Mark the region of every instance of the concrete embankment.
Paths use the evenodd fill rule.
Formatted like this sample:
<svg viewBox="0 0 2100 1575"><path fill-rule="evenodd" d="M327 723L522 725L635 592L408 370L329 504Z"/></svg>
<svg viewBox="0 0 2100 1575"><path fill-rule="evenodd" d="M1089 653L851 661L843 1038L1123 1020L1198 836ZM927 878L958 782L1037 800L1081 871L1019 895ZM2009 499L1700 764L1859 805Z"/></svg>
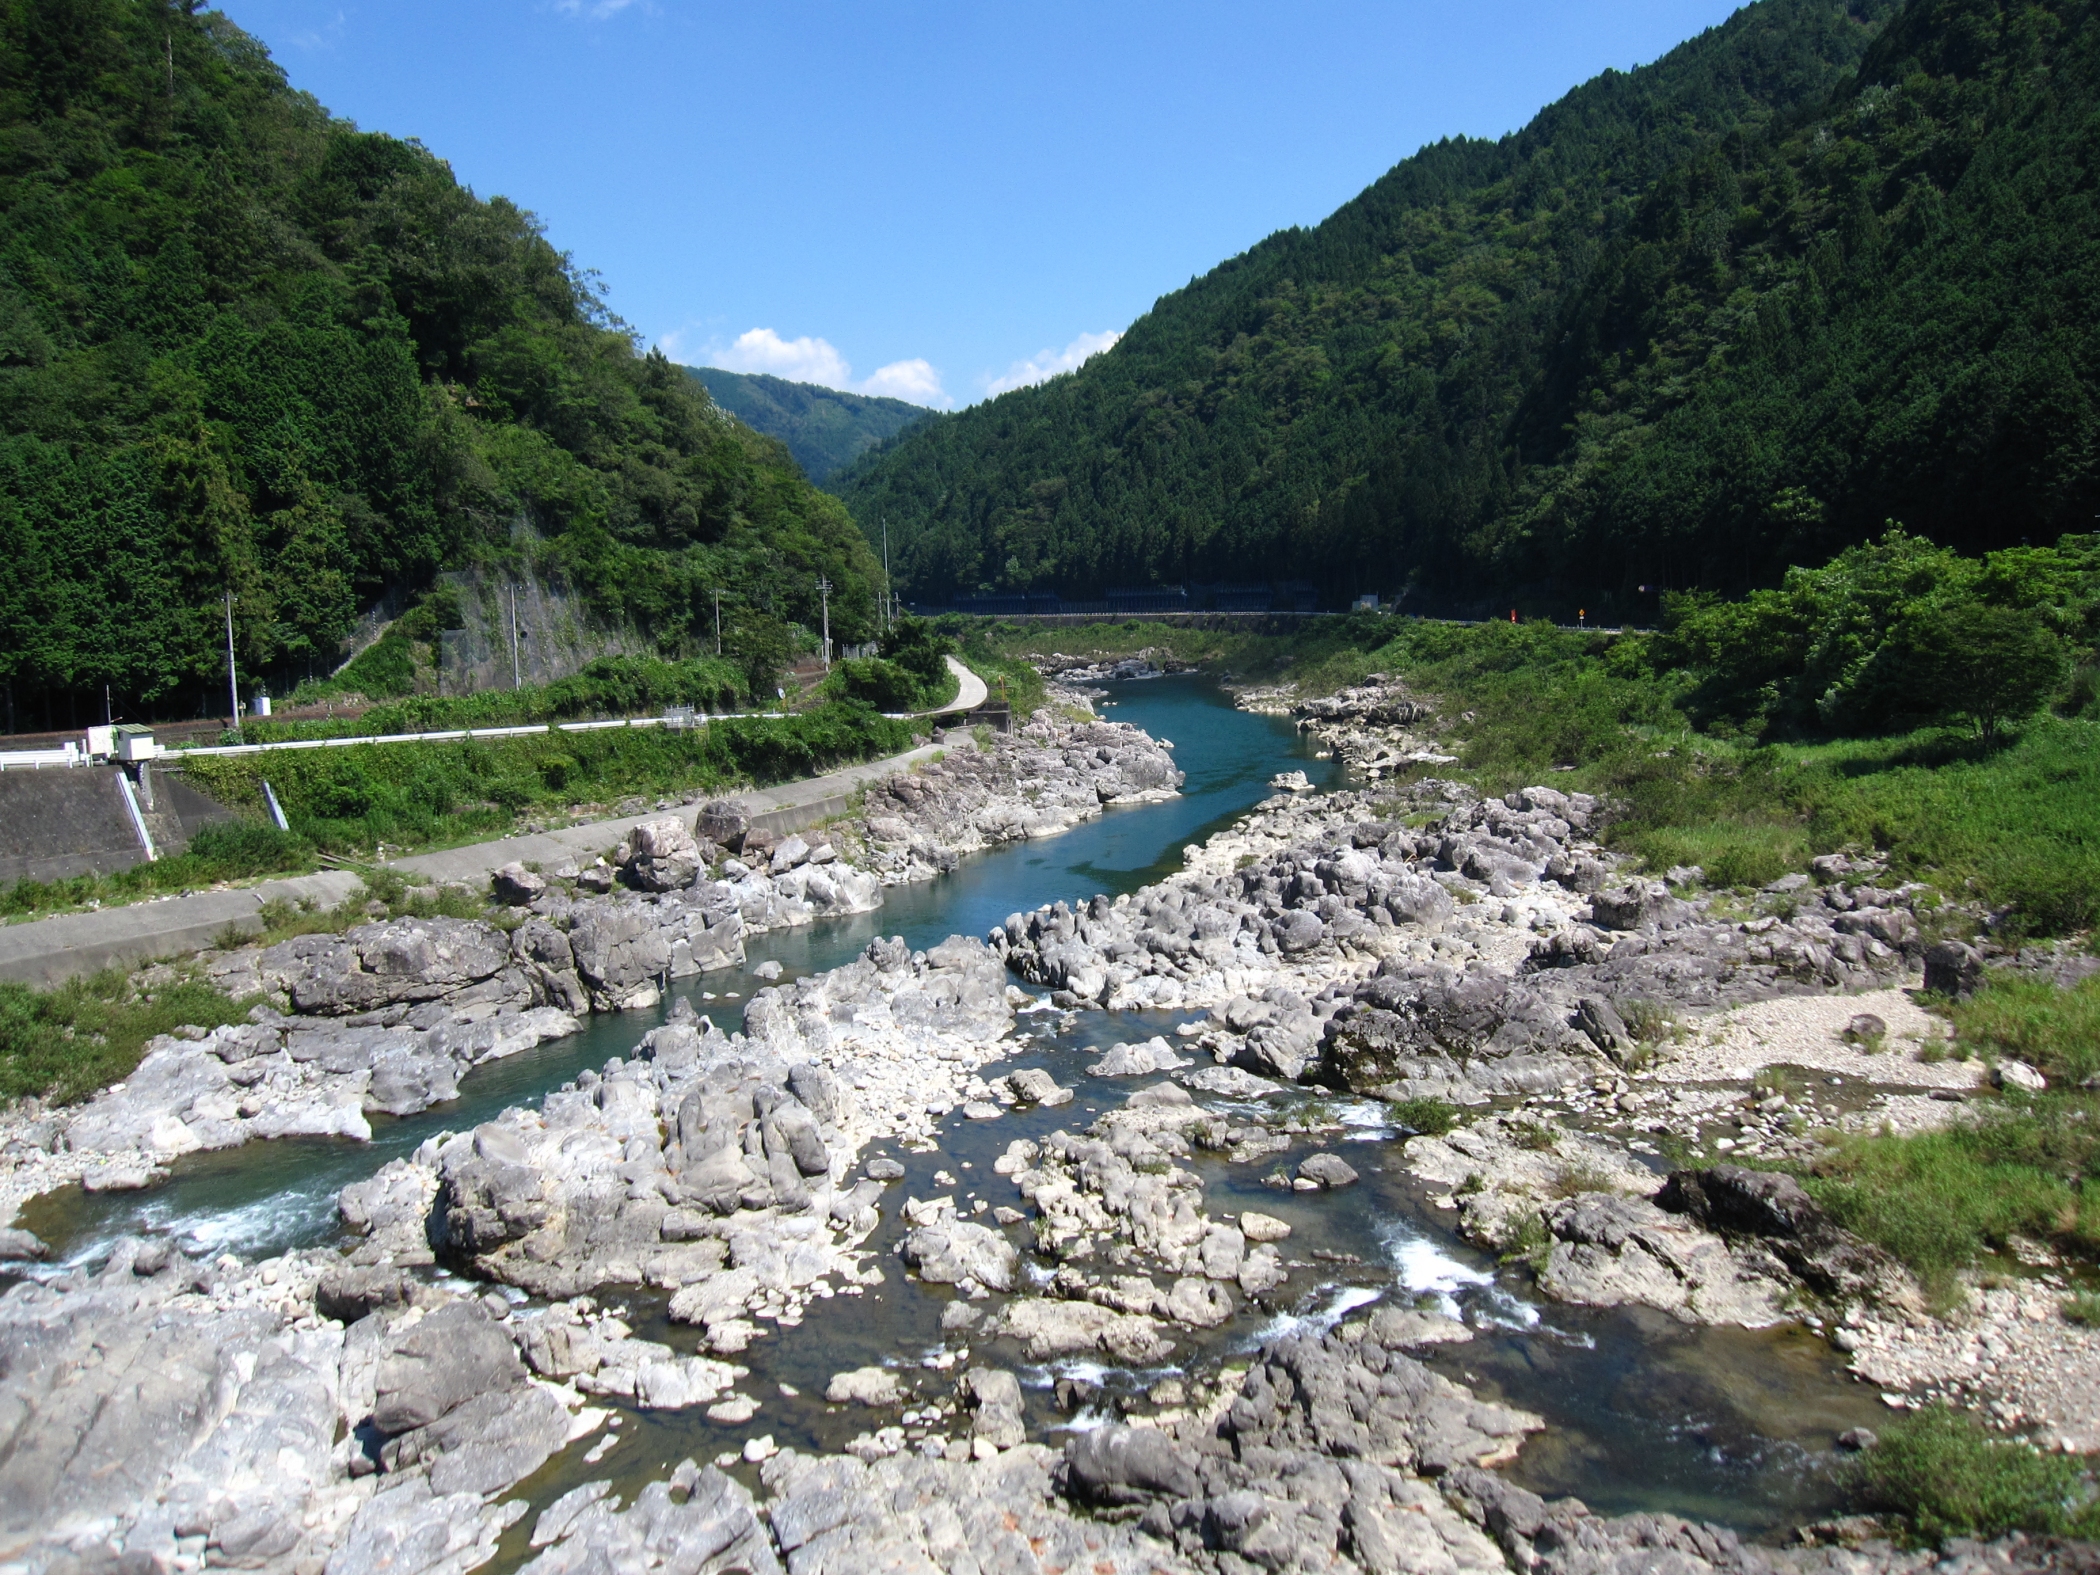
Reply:
<svg viewBox="0 0 2100 1575"><path fill-rule="evenodd" d="M194 893L89 912L67 914L0 928L0 978L47 986L112 965L132 966L205 948L231 923L251 933L260 927L260 907L271 899L334 906L356 890L360 879L348 871L325 871L240 889ZM687 803L671 811L654 811L409 857L392 865L405 876L422 881L477 881L512 860L553 864L567 858L594 856L614 846L638 820L675 812L690 829L700 805ZM965 734L943 742L817 777L733 796L757 827L782 835L843 814L860 787L947 751L975 748Z"/></svg>
<svg viewBox="0 0 2100 1575"><path fill-rule="evenodd" d="M66 914L0 929L0 978L47 986L113 965L132 966L205 948L230 924L252 933L259 929L262 904L273 900L333 906L348 897L360 884L358 877L347 871L323 871L310 875L266 882L251 887L195 893L95 911Z"/></svg>

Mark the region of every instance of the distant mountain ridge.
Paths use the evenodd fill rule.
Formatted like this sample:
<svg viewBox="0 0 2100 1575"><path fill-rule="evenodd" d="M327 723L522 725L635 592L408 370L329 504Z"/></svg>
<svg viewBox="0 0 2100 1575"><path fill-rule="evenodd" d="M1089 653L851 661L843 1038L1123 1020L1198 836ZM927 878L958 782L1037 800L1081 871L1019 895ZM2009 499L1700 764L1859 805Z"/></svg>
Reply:
<svg viewBox="0 0 2100 1575"><path fill-rule="evenodd" d="M888 518L901 590L918 598L1303 575L1328 599L1412 588L1408 605L1654 616L1656 587L1741 589L1880 534L1888 517L1967 552L2052 539L2100 511L2100 203L2085 172L2100 162L2100 5L2082 0L1761 0L1646 67L1592 79L1505 139L1440 141L1403 162L1317 227L1279 232L1155 304L1116 347L1067 377L1008 394L892 440L832 483L861 521Z"/></svg>
<svg viewBox="0 0 2100 1575"><path fill-rule="evenodd" d="M941 413L892 398L854 394L762 374L747 374L709 367L686 367L690 375L706 387L715 404L760 433L782 440L812 482L822 487L833 475L881 443Z"/></svg>

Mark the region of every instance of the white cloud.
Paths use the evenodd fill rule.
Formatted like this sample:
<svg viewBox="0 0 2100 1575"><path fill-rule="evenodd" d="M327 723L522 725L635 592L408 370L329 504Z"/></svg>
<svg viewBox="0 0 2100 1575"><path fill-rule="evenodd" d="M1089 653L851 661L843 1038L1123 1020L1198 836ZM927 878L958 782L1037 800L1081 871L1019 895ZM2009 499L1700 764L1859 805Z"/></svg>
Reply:
<svg viewBox="0 0 2100 1575"><path fill-rule="evenodd" d="M587 16L594 20L602 20L615 15L633 5L636 0L555 0L555 9L563 14Z"/></svg>
<svg viewBox="0 0 2100 1575"><path fill-rule="evenodd" d="M1082 333L1061 351L1046 349L1039 351L1035 357L1014 362L1004 375L988 380L985 396L992 397L1014 389L1041 383L1057 375L1075 370L1090 358L1111 348L1123 336L1118 330L1098 333Z"/></svg>
<svg viewBox="0 0 2100 1575"><path fill-rule="evenodd" d="M786 340L774 329L761 327L745 331L725 347L717 338L702 346L688 344L685 329L664 334L658 343L668 357L681 361L691 354L699 363L737 372L761 373L849 392L897 398L921 405L943 407L951 403L936 368L922 357L888 363L863 380L855 381L849 361L828 340L810 335Z"/></svg>
<svg viewBox="0 0 2100 1575"><path fill-rule="evenodd" d="M730 371L767 374L848 391L852 390L850 366L837 349L824 339L806 336L786 341L772 328L754 328L740 335L730 346L714 353L713 364Z"/></svg>
<svg viewBox="0 0 2100 1575"><path fill-rule="evenodd" d="M935 368L924 358L913 358L892 363L880 368L860 385L860 391L867 394L891 397L922 405L944 405L950 402Z"/></svg>

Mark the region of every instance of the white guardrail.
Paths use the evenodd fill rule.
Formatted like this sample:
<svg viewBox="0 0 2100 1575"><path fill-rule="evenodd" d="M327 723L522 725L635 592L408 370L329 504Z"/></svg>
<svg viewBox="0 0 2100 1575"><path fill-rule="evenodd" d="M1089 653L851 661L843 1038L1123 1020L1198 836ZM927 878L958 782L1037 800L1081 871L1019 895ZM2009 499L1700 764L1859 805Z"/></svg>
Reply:
<svg viewBox="0 0 2100 1575"><path fill-rule="evenodd" d="M156 759L178 761L185 758L251 755L274 751L323 749L369 745L492 739L620 729L697 729L721 720L788 720L793 713L773 712L713 714L695 711L675 711L663 716L375 735L354 735L250 744L170 747L153 742L147 728L128 729L129 736L120 741L109 735L128 732L123 728L92 728L88 734L89 749L69 741L63 748L32 751L0 752L0 770L82 766L114 758L132 762ZM952 706L919 713L883 713L890 720L908 720L944 714L962 707ZM964 699L967 685L959 685L958 700Z"/></svg>
<svg viewBox="0 0 2100 1575"><path fill-rule="evenodd" d="M738 719L787 720L788 713L695 714L690 717L654 717L376 735L358 735L252 744L182 747L164 750L159 759L180 759L198 756L233 756L275 751L421 742L444 742L546 735L557 732L572 733L631 728L640 729L667 727L680 730L701 728L715 721Z"/></svg>

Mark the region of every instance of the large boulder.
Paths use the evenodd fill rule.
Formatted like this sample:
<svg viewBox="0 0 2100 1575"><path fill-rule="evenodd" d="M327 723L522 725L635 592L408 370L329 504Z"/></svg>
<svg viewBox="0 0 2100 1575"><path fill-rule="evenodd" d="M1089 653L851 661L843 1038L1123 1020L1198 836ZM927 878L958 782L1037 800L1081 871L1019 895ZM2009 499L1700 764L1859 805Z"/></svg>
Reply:
<svg viewBox="0 0 2100 1575"><path fill-rule="evenodd" d="M1636 883L1597 892L1592 897L1593 923L1608 930L1636 930L1653 921L1658 910L1658 896L1645 886Z"/></svg>
<svg viewBox="0 0 2100 1575"><path fill-rule="evenodd" d="M1959 998L1972 994L1983 984L1985 971L1983 957L1975 949L1959 941L1944 940L1927 949L1924 961L1924 988L1930 993Z"/></svg>
<svg viewBox="0 0 2100 1575"><path fill-rule="evenodd" d="M670 975L671 947L651 910L635 900L615 903L594 903L581 910L568 936L577 972L599 1010L638 1009L656 1005L661 999L660 981Z"/></svg>
<svg viewBox="0 0 2100 1575"><path fill-rule="evenodd" d="M966 1291L1012 1291L1020 1263L1017 1249L995 1230L966 1221L943 1219L908 1232L901 1247L905 1260L928 1283L955 1285Z"/></svg>
<svg viewBox="0 0 2100 1575"><path fill-rule="evenodd" d="M523 1387L527 1377L512 1340L478 1301L460 1300L435 1309L403 1333L379 1361L372 1421L376 1430L391 1435L426 1427L478 1396Z"/></svg>
<svg viewBox="0 0 2100 1575"><path fill-rule="evenodd" d="M530 991L521 975L503 980L512 956L508 936L485 922L440 917L401 919L359 926L338 937L303 937L263 953L261 965L291 975L290 996L297 1011L307 1014L341 1015L377 1010L397 1004L459 999L471 993L473 1000L505 1002L529 1000Z"/></svg>
<svg viewBox="0 0 2100 1575"><path fill-rule="evenodd" d="M679 890L691 885L704 863L697 841L679 817L668 816L636 824L620 847L620 862L628 882L641 890L659 892Z"/></svg>
<svg viewBox="0 0 2100 1575"><path fill-rule="evenodd" d="M1915 1289L1907 1273L1889 1254L1837 1225L1791 1175L1721 1164L1701 1170L1674 1171L1654 1200L1659 1209L1686 1217L1728 1238L1748 1242L1771 1254L1820 1294L1833 1297L1864 1296L1901 1306L1915 1302Z"/></svg>
<svg viewBox="0 0 2100 1575"><path fill-rule="evenodd" d="M498 868L491 876L492 893L498 903L514 906L529 906L545 895L547 888L546 880L519 861L513 861Z"/></svg>
<svg viewBox="0 0 2100 1575"><path fill-rule="evenodd" d="M717 800L704 805L698 815L695 828L696 834L732 852L743 852L749 827L749 818L743 808L731 801Z"/></svg>
<svg viewBox="0 0 2100 1575"><path fill-rule="evenodd" d="M1067 1442L1064 1466L1066 1491L1081 1503L1109 1507L1141 1503L1153 1498L1186 1499L1198 1492L1200 1477L1196 1461L1168 1434L1159 1428L1107 1425L1078 1433Z"/></svg>
<svg viewBox="0 0 2100 1575"><path fill-rule="evenodd" d="M1327 935L1327 927L1316 913L1301 908L1282 913L1272 924L1272 933L1279 948L1287 954L1297 954L1316 948Z"/></svg>

